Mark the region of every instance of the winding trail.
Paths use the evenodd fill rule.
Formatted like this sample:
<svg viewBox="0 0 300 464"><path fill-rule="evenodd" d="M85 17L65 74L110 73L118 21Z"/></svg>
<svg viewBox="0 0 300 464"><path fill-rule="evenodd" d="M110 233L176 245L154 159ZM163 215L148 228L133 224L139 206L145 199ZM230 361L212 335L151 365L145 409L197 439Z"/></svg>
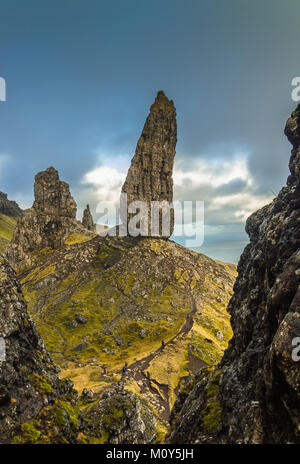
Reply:
<svg viewBox="0 0 300 464"><path fill-rule="evenodd" d="M162 353L162 349L161 347L152 352L147 356L129 365L124 379L134 379L139 387L141 393L145 396L147 396L147 390L152 394L152 403L153 401L155 406L159 406L159 411L163 420L168 422L170 415L170 409L169 398L170 394L169 389L169 385L167 384L157 382L155 379L151 378L148 370L150 363ZM197 306L191 291L190 293L192 307L191 311L186 316L185 321L179 332L172 337L169 341L165 343L165 347L174 345L177 338L182 334L185 338L191 330L194 322L193 316L197 311Z"/></svg>

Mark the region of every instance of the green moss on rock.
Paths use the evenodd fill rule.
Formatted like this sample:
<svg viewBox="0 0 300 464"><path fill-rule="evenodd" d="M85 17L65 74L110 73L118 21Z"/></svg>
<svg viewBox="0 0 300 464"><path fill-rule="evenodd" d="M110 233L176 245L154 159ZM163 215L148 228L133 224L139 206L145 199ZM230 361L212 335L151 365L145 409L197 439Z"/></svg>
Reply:
<svg viewBox="0 0 300 464"><path fill-rule="evenodd" d="M212 434L217 433L220 427L221 423L221 410L219 398L219 391L220 371L216 371L212 376L207 386L206 393L206 406L203 410L201 416L202 414L203 428L205 433Z"/></svg>
<svg viewBox="0 0 300 464"><path fill-rule="evenodd" d="M40 394L44 394L47 395L52 393L52 388L48 380L40 375L36 373L34 373L29 375L29 379L33 385Z"/></svg>
<svg viewBox="0 0 300 464"><path fill-rule="evenodd" d="M38 423L36 423L38 422L34 419L30 421L21 425L21 429L20 434L13 437L12 442L14 444L37 444L41 435L41 432L36 428Z"/></svg>

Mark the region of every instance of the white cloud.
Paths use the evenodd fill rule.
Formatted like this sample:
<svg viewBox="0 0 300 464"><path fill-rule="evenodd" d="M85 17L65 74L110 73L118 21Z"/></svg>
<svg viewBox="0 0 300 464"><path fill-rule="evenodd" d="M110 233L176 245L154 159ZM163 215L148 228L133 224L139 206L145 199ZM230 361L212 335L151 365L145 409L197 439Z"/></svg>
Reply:
<svg viewBox="0 0 300 464"><path fill-rule="evenodd" d="M257 185L248 168L246 156L235 156L230 160L204 160L194 161L191 170L182 170L180 161L175 164L174 173L174 200L193 200L204 201L205 244L211 242L217 243L222 240L245 240L244 223L250 214L271 201L273 197L266 194L262 194L256 190ZM106 164L95 168L84 175L81 182L84 186L81 191L82 203L87 197L95 209L98 202L103 201L118 203L122 185L126 177L126 170L122 164L117 166L114 158L110 166L109 159ZM181 229L180 224L175 224L176 235L180 235ZM192 223L194 211L186 219L187 223Z"/></svg>
<svg viewBox="0 0 300 464"><path fill-rule="evenodd" d="M199 160L193 167L193 171L182 171L180 168L180 164L175 164L174 175L174 184L180 187L188 182L192 185L196 186L203 185L209 185L215 188L228 183L235 179L249 180L249 182L252 182L247 167L246 159L240 159L236 158L232 162L215 160L210 162L203 160Z"/></svg>
<svg viewBox="0 0 300 464"><path fill-rule="evenodd" d="M249 170L247 164L247 157L240 155L240 157L235 156L232 160L216 160L208 161L202 159L193 163L193 169L189 171L181 169L180 163L176 163L174 171L174 198L180 200L203 200L205 203L205 223L214 224L231 224L244 223L250 214L271 201L274 196L255 192L256 183Z"/></svg>
<svg viewBox="0 0 300 464"><path fill-rule="evenodd" d="M88 184L94 187L99 201L110 201L117 202L119 199L122 185L126 177L125 173L119 171L117 168L109 166L100 166L85 174L82 180L82 184Z"/></svg>

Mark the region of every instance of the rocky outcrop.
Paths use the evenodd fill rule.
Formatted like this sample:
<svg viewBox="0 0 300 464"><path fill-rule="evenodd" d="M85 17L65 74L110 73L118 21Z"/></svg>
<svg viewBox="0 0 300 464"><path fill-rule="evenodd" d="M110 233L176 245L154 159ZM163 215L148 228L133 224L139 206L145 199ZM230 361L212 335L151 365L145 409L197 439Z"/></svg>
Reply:
<svg viewBox="0 0 300 464"><path fill-rule="evenodd" d="M0 443L48 443L77 443L77 430L79 423L79 411L76 406L77 394L68 380L61 381L57 375L58 369L52 362L41 338L27 312L26 306L19 283L14 272L5 260L1 256L0 261L0 402Z"/></svg>
<svg viewBox="0 0 300 464"><path fill-rule="evenodd" d="M6 252L9 260L12 265L17 266L21 263L26 266L32 264L31 252L48 247L55 249L62 245L67 237L74 232L88 233L86 229L76 220L76 204L70 193L69 186L66 182L60 181L58 173L52 166L45 171L38 173L35 177L35 182L34 189L35 199L32 208L25 210L24 214L19 218L12 241Z"/></svg>
<svg viewBox="0 0 300 464"><path fill-rule="evenodd" d="M151 232L151 201L156 201L160 202L165 201L171 204L173 199L173 185L172 174L177 138L177 133L176 112L173 101L168 99L162 91L159 91L155 100L151 107L141 135L137 144L135 154L133 158L124 184L122 188L122 193L127 193L127 206L134 201L141 201L145 202L148 208L148 214L141 212L141 217L140 227L146 235L156 235L169 237L173 233L174 217L174 212L172 207L170 211L169 232L163 234L161 218L159 222L159 229L155 234ZM130 220L134 215L126 212L121 200L121 218L123 223ZM167 206L163 206L162 210L168 212ZM149 220L147 225L143 222L143 218Z"/></svg>
<svg viewBox="0 0 300 464"><path fill-rule="evenodd" d="M156 426L158 425L153 412L144 400L140 398L135 394L124 390L124 384L120 381L114 388L108 391L104 392L101 399L92 408L88 409L84 416L86 427L86 432L89 437L90 441L102 442L113 444L144 444L153 442L157 436Z"/></svg>
<svg viewBox="0 0 300 464"><path fill-rule="evenodd" d="M69 218L75 219L77 208L75 201L70 193L69 186L67 183L60 180L58 172L55 168L50 167L45 171L39 172L35 177L34 192L35 200L33 204L33 209L41 215Z"/></svg>
<svg viewBox="0 0 300 464"><path fill-rule="evenodd" d="M5 214L5 215L13 218L17 218L21 216L22 215L22 211L21 209L15 201L8 200L7 196L8 195L0 191L0 214Z"/></svg>
<svg viewBox="0 0 300 464"><path fill-rule="evenodd" d="M92 214L91 214L89 205L87 205L85 209L83 214L82 225L87 229L92 232L95 232L96 228L96 227L93 220Z"/></svg>
<svg viewBox="0 0 300 464"><path fill-rule="evenodd" d="M177 404L177 412L173 415L172 432L167 440L172 443L186 442L267 443L300 443L300 362L292 358L293 340L300 335L300 190L300 104L286 123L285 133L293 146L289 167L291 172L286 185L272 202L249 217L246 224L246 230L251 240L241 256L238 267L238 276L234 289L234 294L228 306L234 335L217 370L212 373L203 372L201 379L193 388L181 405ZM214 389L210 388L213 378L219 378L214 384Z"/></svg>

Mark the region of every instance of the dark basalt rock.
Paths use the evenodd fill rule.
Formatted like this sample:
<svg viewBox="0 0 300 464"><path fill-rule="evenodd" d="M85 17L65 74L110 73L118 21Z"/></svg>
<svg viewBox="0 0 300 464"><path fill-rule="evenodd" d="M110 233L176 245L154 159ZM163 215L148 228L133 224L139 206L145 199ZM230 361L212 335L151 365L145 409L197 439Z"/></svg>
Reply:
<svg viewBox="0 0 300 464"><path fill-rule="evenodd" d="M176 111L173 101L168 99L165 95L163 91L159 91L155 100L151 107L141 135L137 143L135 154L133 158L124 184L122 188L122 193L127 193L127 205L134 201L144 201L148 206L148 231L147 235L151 236L151 216L150 211L151 201L166 201L171 203L173 199L173 182L172 175L177 137ZM170 220L170 233L166 236L168 237L172 234L174 225L174 211L171 207ZM123 224L126 220L126 212L121 203L121 217ZM158 236L164 236L162 232L160 223L160 230L156 232ZM127 213L127 221L134 215Z"/></svg>
<svg viewBox="0 0 300 464"><path fill-rule="evenodd" d="M19 206L15 201L8 200L7 194L0 192L0 213L13 218L17 218L21 216L23 212L22 210Z"/></svg>
<svg viewBox="0 0 300 464"><path fill-rule="evenodd" d="M82 225L87 229L92 232L95 232L96 228L95 224L94 223L92 214L91 214L89 205L87 205L85 209L83 214Z"/></svg>
<svg viewBox="0 0 300 464"><path fill-rule="evenodd" d="M75 201L70 193L69 186L66 182L60 181L58 172L54 167L50 167L45 171L39 172L35 177L34 191L35 199L33 206L34 210L40 214L51 215L58 217L67 217L75 219L77 208Z"/></svg>
<svg viewBox="0 0 300 464"><path fill-rule="evenodd" d="M86 324L87 322L87 318L81 314L79 314L79 313L75 315L76 322L82 324Z"/></svg>
<svg viewBox="0 0 300 464"><path fill-rule="evenodd" d="M35 443L39 441L46 443L50 436L53 443L77 443L75 427L71 432L70 421L68 415L61 402L69 410L76 406L78 395L72 387L72 382L59 379L57 373L59 369L52 361L33 322L28 316L26 304L23 297L20 285L15 273L5 260L0 256L0 336L5 344L5 358L0 361L0 443ZM62 414L65 419L58 428L55 417Z"/></svg>
<svg viewBox="0 0 300 464"><path fill-rule="evenodd" d="M61 247L68 236L74 232L85 234L89 233L76 218L77 205L70 193L69 186L66 182L60 181L58 173L52 166L36 175L34 189L35 199L32 208L25 211L23 215L19 218L11 243L6 252L9 262L14 266L18 266L21 262L24 267L32 264L32 256L29 255L33 251L48 247L55 249Z"/></svg>
<svg viewBox="0 0 300 464"><path fill-rule="evenodd" d="M185 442L258 443L300 443L300 363L292 359L292 340L300 335L300 155L300 104L287 122L285 132L293 147L289 165L291 173L287 182L287 186L283 188L273 202L251 215L246 222L246 230L250 237L250 242L241 256L238 267L238 277L234 287L234 294L228 306L234 335L217 370L213 374L204 372L201 380L181 404L177 403L177 416L173 415L172 432L167 440L172 443ZM219 372L219 388L209 397L211 377Z"/></svg>
<svg viewBox="0 0 300 464"><path fill-rule="evenodd" d="M120 381L115 387L103 393L101 400L96 403L93 407L88 409L84 415L84 419L87 433L90 439L103 437L104 443L115 444L144 444L153 442L157 435L156 427L157 423L153 412L144 400L133 393L124 390L124 384Z"/></svg>
<svg viewBox="0 0 300 464"><path fill-rule="evenodd" d="M71 349L71 351L81 351L85 349L88 345L88 343L84 341L80 343Z"/></svg>

